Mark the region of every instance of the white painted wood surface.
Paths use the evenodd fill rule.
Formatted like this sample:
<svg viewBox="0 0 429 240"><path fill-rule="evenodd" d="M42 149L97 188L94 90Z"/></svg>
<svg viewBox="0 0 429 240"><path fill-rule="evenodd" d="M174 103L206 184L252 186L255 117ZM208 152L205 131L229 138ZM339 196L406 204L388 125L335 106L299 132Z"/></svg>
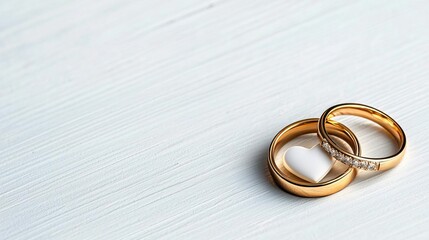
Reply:
<svg viewBox="0 0 429 240"><path fill-rule="evenodd" d="M429 51L429 1L250 1L238 0L200 1L192 0L170 1L46 1L4 0L0 5L0 239L328 239L332 237L350 239L429 239L428 155ZM359 177L342 192L326 198L306 199L291 196L272 184L267 171L265 158L270 140L283 126L299 119L319 116L327 107L340 102L360 102L380 108L396 119L406 131L410 143L406 159L395 169L380 175ZM389 146L369 132L359 135L367 155Z"/></svg>

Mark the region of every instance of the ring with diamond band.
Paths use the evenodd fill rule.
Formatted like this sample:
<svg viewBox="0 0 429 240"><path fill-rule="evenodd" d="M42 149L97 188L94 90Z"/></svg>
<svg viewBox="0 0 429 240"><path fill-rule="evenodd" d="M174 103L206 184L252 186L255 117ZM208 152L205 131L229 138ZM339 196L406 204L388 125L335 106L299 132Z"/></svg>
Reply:
<svg viewBox="0 0 429 240"><path fill-rule="evenodd" d="M321 141L322 148L326 150L334 158L349 166L359 169L370 171L381 171L390 169L398 165L404 156L406 147L406 137L403 130L396 121L386 114L379 110L366 105L354 103L347 103L333 106L326 110L319 119L318 126L318 135ZM390 156L382 158L373 158L360 156L360 154L353 154L343 149L335 142L331 138L327 131L327 123L331 122L332 118L341 115L351 115L366 118L376 123L385 129L398 145L399 150L394 154Z"/></svg>
<svg viewBox="0 0 429 240"><path fill-rule="evenodd" d="M311 118L298 121L287 126L280 131L273 139L269 149L268 163L268 167L274 181L283 189L293 194L304 197L320 197L330 195L344 189L347 185L353 181L357 173L356 169L352 167L348 167L345 171L334 178L324 181L315 183L306 181L298 177L288 170L288 168L284 168L282 162L282 158L275 158L279 153L281 148L288 142L301 135L308 134L317 133L318 119L316 118ZM350 129L343 125L334 121L329 121L326 125L327 132L345 141L356 155L360 155L360 145L356 137Z"/></svg>

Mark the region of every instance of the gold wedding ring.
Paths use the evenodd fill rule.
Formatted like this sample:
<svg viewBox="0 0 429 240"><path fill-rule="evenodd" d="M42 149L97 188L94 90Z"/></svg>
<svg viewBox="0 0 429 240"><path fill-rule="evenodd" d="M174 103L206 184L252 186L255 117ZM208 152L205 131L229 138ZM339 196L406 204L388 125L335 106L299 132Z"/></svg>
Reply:
<svg viewBox="0 0 429 240"><path fill-rule="evenodd" d="M329 195L338 192L347 186L356 177L356 169L352 167L347 168L345 171L335 178L325 181L317 183L311 183L297 177L287 170L281 167L279 163L275 161L275 156L284 145L291 140L301 135L319 132L318 131L318 118L313 118L309 119L301 120L284 127L274 138L269 149L268 164L270 172L274 180L280 187L289 192L302 197L320 197ZM326 121L324 125L325 131L331 135L338 137L345 141L351 148L355 156L360 156L360 145L354 133L348 128L340 123L333 121Z"/></svg>
<svg viewBox="0 0 429 240"><path fill-rule="evenodd" d="M361 104L351 103L341 104L331 107L324 112L320 118L318 124L318 135L322 143L322 147L331 154L331 156L347 165L358 169L375 171L380 170L388 170L398 165L404 156L406 147L406 137L404 131L395 120L383 112L372 107ZM332 118L341 115L351 115L366 118L376 123L385 129L398 145L398 151L393 155L382 158L373 158L360 156L360 154L350 153L334 142L330 136L329 129L333 123L335 125L340 124L332 122Z"/></svg>

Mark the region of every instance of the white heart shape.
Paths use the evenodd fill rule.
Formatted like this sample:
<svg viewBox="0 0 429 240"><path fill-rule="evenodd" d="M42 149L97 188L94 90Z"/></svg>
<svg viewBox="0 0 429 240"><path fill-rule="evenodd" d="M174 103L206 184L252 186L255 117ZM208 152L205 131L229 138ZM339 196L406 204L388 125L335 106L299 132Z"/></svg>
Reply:
<svg viewBox="0 0 429 240"><path fill-rule="evenodd" d="M295 146L288 149L287 150L284 155L284 167L295 175L303 179L313 183L317 183L321 181L331 169L334 163L334 161L322 148L318 143L310 149L303 147L299 146Z"/></svg>

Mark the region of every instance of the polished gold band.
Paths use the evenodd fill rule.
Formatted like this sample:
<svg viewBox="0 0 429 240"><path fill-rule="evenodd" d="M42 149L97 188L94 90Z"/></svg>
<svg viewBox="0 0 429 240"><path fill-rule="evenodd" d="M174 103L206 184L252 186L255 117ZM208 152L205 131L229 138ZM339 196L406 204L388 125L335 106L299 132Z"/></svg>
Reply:
<svg viewBox="0 0 429 240"><path fill-rule="evenodd" d="M351 103L341 104L331 107L325 111L319 119L318 128L318 135L322 142L322 146L334 157L347 165L364 170L387 170L392 168L399 164L405 154L406 142L406 137L403 130L396 121L383 112L372 107L361 104ZM360 156L360 154L356 154L350 153L344 149L331 139L329 132L329 126L332 121L332 118L341 115L352 115L362 117L370 120L378 124L385 129L398 145L399 149L396 154L383 158L373 158Z"/></svg>
<svg viewBox="0 0 429 240"><path fill-rule="evenodd" d="M299 196L308 197L320 197L329 195L338 192L347 186L356 176L356 169L350 167L340 175L330 180L317 183L312 183L299 179L287 170L281 170L279 165L275 160L276 155L284 144L301 135L312 133L316 133L318 129L318 119L315 118L298 121L287 126L280 131L274 138L269 149L268 164L270 172L274 180L280 187L289 192ZM324 124L327 132L344 140L352 149L355 155L360 155L360 146L356 137L350 129L343 125L334 121L330 121Z"/></svg>

